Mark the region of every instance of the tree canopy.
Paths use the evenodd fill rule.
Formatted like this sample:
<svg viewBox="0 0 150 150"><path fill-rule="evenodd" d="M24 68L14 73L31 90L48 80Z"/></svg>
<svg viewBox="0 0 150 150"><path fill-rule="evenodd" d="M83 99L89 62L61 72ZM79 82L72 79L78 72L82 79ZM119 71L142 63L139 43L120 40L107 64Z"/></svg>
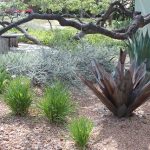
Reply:
<svg viewBox="0 0 150 150"><path fill-rule="evenodd" d="M54 12L57 11L61 12L62 11L65 9L65 11L73 11L82 10L87 11L92 14L97 14L102 11L105 11L109 5L110 1L111 0L42 0L44 1L38 0L30 0L28 3L34 6L36 6L40 7L43 12L45 12L50 9L51 10Z"/></svg>

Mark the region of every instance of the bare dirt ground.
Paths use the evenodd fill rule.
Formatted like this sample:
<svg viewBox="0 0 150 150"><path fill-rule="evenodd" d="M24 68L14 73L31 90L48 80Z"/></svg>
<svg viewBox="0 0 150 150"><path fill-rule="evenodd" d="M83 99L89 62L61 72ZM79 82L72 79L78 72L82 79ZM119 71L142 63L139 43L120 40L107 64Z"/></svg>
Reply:
<svg viewBox="0 0 150 150"><path fill-rule="evenodd" d="M64 29L65 27L60 26L58 21L53 20L51 21L50 22L50 23L46 20L35 19L37 20L33 20L29 22L24 25L21 26L25 27L29 27L35 29L35 28L38 29L50 30L51 28L52 25L53 30L54 29ZM51 25L50 24L51 22Z"/></svg>
<svg viewBox="0 0 150 150"><path fill-rule="evenodd" d="M146 103L136 111L134 116L130 118L125 118L119 119L113 116L102 104L87 88L86 90L87 94L84 94L77 90L73 88L72 93L73 99L77 105L77 115L89 117L94 123L94 127L88 146L88 150L150 150L150 102ZM72 140L70 139L69 134L65 125L58 125L50 124L45 118L40 115L37 115L33 108L28 117L17 117L11 116L9 108L5 104L1 99L0 104L0 150L77 150Z"/></svg>

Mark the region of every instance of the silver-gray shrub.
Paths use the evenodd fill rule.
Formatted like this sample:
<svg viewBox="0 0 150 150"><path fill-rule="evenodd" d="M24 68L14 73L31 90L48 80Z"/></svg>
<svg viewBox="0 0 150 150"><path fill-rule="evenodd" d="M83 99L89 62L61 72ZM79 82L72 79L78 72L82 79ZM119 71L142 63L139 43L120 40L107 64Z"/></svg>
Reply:
<svg viewBox="0 0 150 150"><path fill-rule="evenodd" d="M7 54L0 55L0 65L6 66L7 70L14 76L21 75L26 75L31 78L35 85L36 84L42 84L51 83L56 80L60 80L63 82L67 82L70 84L79 85L80 81L77 77L76 73L80 73L81 74L86 75L86 77L91 79L92 78L92 74L88 72L90 65L90 63L92 59L96 59L105 66L106 69L110 71L112 70L115 59L116 54L117 55L118 51L116 47L108 48L103 46L95 47L92 45L85 44L81 46L83 47L78 47L73 51L63 51L65 50L46 48L44 47L39 50L30 51L26 51L10 52Z"/></svg>

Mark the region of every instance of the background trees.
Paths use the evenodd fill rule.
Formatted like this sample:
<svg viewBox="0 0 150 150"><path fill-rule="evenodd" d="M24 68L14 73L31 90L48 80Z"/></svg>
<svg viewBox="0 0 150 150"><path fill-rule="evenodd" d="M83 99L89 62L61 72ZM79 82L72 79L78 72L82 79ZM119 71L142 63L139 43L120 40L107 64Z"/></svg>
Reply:
<svg viewBox="0 0 150 150"><path fill-rule="evenodd" d="M87 34L102 34L110 37L116 39L124 40L131 36L140 28L141 28L150 23L150 15L142 16L140 12L134 12L132 6L133 8L133 1L115 1L111 4L109 0L102 1L88 0L74 0L66 1L58 0L52 1L54 0L48 1L49 0L38 1L32 0L28 1L25 5L20 5L24 3L24 2L16 0L14 4L17 6L22 7L29 6L27 7L36 6L40 6L40 8L42 12L42 14L37 13L33 13L30 15L14 23L12 23L6 27L0 30L0 34L4 33L10 29L17 26L32 20L34 19L53 20L57 20L61 26L70 26L81 31L75 36L76 40L81 38ZM132 20L130 24L123 28L117 29L117 30L109 28L104 27L104 23L105 25L106 21L113 17L116 12L120 18L122 14L124 19L126 15L126 17ZM89 21L80 20L79 17L84 17L85 13L88 16L92 16ZM76 13L70 14L70 11L75 11L78 9L80 15L78 16L77 17ZM78 22L73 19L68 19L68 16L72 18L78 18ZM46 13L43 12L48 12Z"/></svg>
<svg viewBox="0 0 150 150"><path fill-rule="evenodd" d="M79 13L82 15L84 15L86 13L93 14L95 15L100 13L101 12L106 10L110 2L110 0L54 0L46 0L42 1L38 0L30 0L29 2L31 5L39 7L42 10L40 11L47 12L45 11L52 10L54 12L58 11L62 13L66 13L70 12Z"/></svg>

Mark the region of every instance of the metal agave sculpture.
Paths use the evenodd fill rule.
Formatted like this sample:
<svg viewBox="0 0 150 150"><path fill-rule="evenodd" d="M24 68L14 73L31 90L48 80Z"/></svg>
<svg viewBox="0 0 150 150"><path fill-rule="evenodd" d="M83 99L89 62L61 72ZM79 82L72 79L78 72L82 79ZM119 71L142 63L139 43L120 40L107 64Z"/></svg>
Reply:
<svg viewBox="0 0 150 150"><path fill-rule="evenodd" d="M92 71L96 77L97 85L91 81L88 80L83 77L81 77L81 79L94 93L109 110L115 115L119 117L126 117L131 115L134 110L140 106L150 98L150 82L146 76L146 66L143 62L139 67L136 67L136 62L134 62L130 65L129 69L125 69L125 66L126 52L121 50L120 53L120 57L117 65L116 68L114 76L106 72L102 65L99 64L95 61L92 62Z"/></svg>

